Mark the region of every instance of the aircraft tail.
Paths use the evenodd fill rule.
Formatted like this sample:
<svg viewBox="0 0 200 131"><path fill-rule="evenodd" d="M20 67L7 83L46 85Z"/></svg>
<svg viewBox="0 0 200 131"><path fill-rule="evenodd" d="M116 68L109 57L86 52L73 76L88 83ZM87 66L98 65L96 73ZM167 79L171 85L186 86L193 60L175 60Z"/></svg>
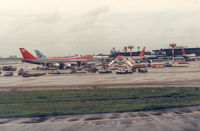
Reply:
<svg viewBox="0 0 200 131"><path fill-rule="evenodd" d="M35 51L37 58L47 58L45 55L38 50L35 50Z"/></svg>
<svg viewBox="0 0 200 131"><path fill-rule="evenodd" d="M19 48L24 60L34 59L38 59L35 57L29 52L25 49L23 48Z"/></svg>
<svg viewBox="0 0 200 131"><path fill-rule="evenodd" d="M185 56L185 52L183 48L182 49L182 56Z"/></svg>
<svg viewBox="0 0 200 131"><path fill-rule="evenodd" d="M144 47L139 56L142 57L145 55L145 48L147 47Z"/></svg>

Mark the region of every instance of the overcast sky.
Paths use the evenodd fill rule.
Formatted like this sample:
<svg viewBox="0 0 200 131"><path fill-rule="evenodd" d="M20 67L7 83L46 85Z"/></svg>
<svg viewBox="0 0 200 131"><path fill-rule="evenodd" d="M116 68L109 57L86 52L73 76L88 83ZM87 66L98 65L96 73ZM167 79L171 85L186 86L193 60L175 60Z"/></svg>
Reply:
<svg viewBox="0 0 200 131"><path fill-rule="evenodd" d="M23 47L34 53L34 49L39 49L48 56L64 56L79 53L83 55L89 54L110 53L110 49L113 47L120 49L126 45L141 46L141 47L146 46L147 50L158 49L166 47L171 43L176 43L179 45L186 45L194 47L200 46L200 0L0 0L0 56L6 57L10 55L16 55L21 57L21 55L18 48Z"/></svg>

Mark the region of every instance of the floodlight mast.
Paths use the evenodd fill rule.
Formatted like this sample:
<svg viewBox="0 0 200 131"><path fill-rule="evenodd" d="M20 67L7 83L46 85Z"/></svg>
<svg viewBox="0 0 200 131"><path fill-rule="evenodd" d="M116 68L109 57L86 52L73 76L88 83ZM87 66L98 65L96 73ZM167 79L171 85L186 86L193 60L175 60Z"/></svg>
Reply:
<svg viewBox="0 0 200 131"><path fill-rule="evenodd" d="M172 64L174 64L174 55L175 57L174 53L174 49L176 46L176 44L170 44L170 47L172 47Z"/></svg>

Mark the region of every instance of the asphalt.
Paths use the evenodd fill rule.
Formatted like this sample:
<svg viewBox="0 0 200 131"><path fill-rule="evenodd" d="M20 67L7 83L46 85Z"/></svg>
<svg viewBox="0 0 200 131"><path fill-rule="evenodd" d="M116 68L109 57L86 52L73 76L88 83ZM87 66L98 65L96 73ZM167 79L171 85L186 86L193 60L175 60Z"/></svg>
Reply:
<svg viewBox="0 0 200 131"><path fill-rule="evenodd" d="M3 131L43 131L101 131L196 131L200 130L200 106L195 106L193 107L177 108L160 110L154 111L129 112L123 113L110 113L102 114L80 115L71 115L51 117L31 118L0 118L0 130Z"/></svg>
<svg viewBox="0 0 200 131"><path fill-rule="evenodd" d="M136 72L132 74L121 75L113 73L111 74L88 73L84 74L67 74L55 75L49 74L44 76L36 77L31 77L25 78L16 75L11 77L5 77L1 76L0 83L0 91L19 90L41 90L64 89L75 89L88 88L115 87L171 87L198 87L200 84L200 71L199 62L193 62L190 67L179 67L157 68L148 68L148 73L140 73ZM24 69L34 72L46 73L50 71L41 71L33 70L29 69L36 65L26 64L21 64L20 67L24 67ZM61 72L66 72L65 70Z"/></svg>

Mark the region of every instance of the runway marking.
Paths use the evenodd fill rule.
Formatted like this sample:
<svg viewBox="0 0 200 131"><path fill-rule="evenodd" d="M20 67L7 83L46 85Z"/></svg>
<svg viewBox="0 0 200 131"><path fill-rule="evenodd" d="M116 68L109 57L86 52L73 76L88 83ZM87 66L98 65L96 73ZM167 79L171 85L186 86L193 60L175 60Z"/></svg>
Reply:
<svg viewBox="0 0 200 131"><path fill-rule="evenodd" d="M23 123L13 124L1 124L0 127L17 126L33 125L41 125L56 124L62 124L75 123L90 122L96 122L111 121L119 121L128 120L141 119L152 118L167 117L171 117L169 116L174 117L187 115L196 114L200 114L200 112L192 112L190 113L174 114L165 114L157 115L141 116L132 117L122 118L106 119L92 120L88 120L72 121L56 122L50 122L34 123L25 123L21 124ZM154 112L149 112L152 113Z"/></svg>

